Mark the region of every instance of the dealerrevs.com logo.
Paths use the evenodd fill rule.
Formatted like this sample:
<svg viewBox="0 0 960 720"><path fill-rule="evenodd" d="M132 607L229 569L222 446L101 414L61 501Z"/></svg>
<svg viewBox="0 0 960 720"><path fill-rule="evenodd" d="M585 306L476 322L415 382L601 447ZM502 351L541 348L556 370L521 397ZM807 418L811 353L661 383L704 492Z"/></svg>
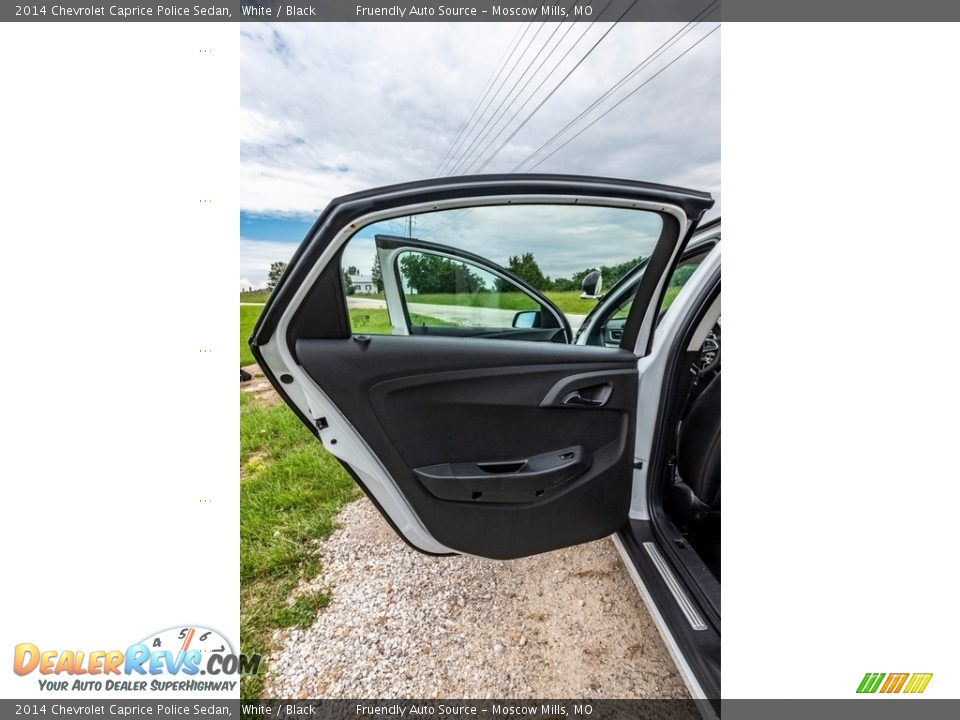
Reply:
<svg viewBox="0 0 960 720"><path fill-rule="evenodd" d="M874 693L889 694L903 693L908 694L916 694L923 693L933 676L933 673L871 673L867 672L864 676L855 692L870 694Z"/></svg>
<svg viewBox="0 0 960 720"><path fill-rule="evenodd" d="M230 642L214 630L198 626L170 628L150 635L122 650L68 650L42 649L31 643L19 643L14 650L13 670L17 675L27 676L37 672L39 688L46 691L199 691L206 692L236 690L239 675L258 674L261 661L261 655L247 656L235 653Z"/></svg>

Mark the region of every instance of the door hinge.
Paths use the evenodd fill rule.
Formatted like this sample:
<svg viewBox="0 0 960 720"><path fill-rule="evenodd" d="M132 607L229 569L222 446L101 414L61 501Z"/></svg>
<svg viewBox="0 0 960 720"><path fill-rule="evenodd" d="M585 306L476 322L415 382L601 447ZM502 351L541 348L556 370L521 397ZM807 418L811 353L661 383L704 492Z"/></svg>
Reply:
<svg viewBox="0 0 960 720"><path fill-rule="evenodd" d="M318 431L325 429L329 426L327 421L325 417L315 419L315 425Z"/></svg>

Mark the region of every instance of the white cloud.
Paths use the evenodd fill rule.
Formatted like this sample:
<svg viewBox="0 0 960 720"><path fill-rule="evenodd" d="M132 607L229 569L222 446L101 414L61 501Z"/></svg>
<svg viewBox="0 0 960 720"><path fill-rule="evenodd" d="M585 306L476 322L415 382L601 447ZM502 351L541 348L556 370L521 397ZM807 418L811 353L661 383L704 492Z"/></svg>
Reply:
<svg viewBox="0 0 960 720"><path fill-rule="evenodd" d="M242 277L239 282L240 282L240 290L244 291L252 289L262 289L266 287L266 282L262 279L256 282L249 280L248 278Z"/></svg>
<svg viewBox="0 0 960 720"><path fill-rule="evenodd" d="M271 263L279 261L288 262L297 246L293 243L252 240L240 237L240 281L241 287L264 287ZM252 282L247 279L252 277Z"/></svg>
<svg viewBox="0 0 960 720"><path fill-rule="evenodd" d="M241 209L263 215L315 216L334 197L361 189L430 177L521 25L514 23L259 24L241 26ZM615 176L673 184L709 191L720 197L720 36L719 31L544 163L535 171ZM682 26L669 23L622 23L615 28L483 172L506 172L521 161ZM467 158L487 157L611 25L607 24L545 25L477 127L492 129ZM265 254L290 256L294 245L241 241L242 264L257 266L241 274L255 280L264 277ZM525 79L515 86L519 102L502 104L510 110L491 125L494 111L525 67L537 67L556 40L566 37L520 95ZM714 25L705 22L626 87L634 88ZM499 129L581 35L581 41L505 131ZM467 159L453 175L479 167L479 160ZM533 58L556 27L557 32L538 58ZM539 25L535 23L525 39L531 38Z"/></svg>
<svg viewBox="0 0 960 720"><path fill-rule="evenodd" d="M429 177L518 30L517 24L367 23L358 24L244 24L242 32L241 209L264 213L316 214L333 197L362 188ZM659 182L703 181L696 189L719 190L719 176L702 172L701 168L719 165L719 32L714 35L541 166L537 171L619 176ZM668 23L625 23L617 26L484 172L507 172L682 26ZM521 97L493 127L486 139L477 143L471 156L477 156L571 45L586 31L581 41L509 127L514 128L609 27L607 23L562 25L537 60L533 58L557 24L546 24L485 116L488 120L526 66L536 68L561 36L566 38L521 95L525 79L517 85L513 95ZM711 26L706 22L637 78L639 83ZM505 131L486 153L491 153L509 133ZM467 161L457 174L480 164Z"/></svg>
<svg viewBox="0 0 960 720"><path fill-rule="evenodd" d="M294 167L284 167L260 161L241 163L240 186L241 209L256 214L292 214L316 216L331 198L368 187L357 178L328 175Z"/></svg>

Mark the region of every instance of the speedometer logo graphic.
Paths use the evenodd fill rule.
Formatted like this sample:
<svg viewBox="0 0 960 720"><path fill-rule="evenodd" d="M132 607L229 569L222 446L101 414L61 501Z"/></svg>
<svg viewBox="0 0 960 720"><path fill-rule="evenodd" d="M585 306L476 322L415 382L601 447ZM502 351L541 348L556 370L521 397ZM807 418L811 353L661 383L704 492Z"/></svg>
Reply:
<svg viewBox="0 0 960 720"><path fill-rule="evenodd" d="M199 651L204 658L213 653L233 654L233 648L229 641L217 631L203 626L179 626L165 629L147 636L140 641L149 647L151 652L164 651L170 651L174 656L193 650Z"/></svg>

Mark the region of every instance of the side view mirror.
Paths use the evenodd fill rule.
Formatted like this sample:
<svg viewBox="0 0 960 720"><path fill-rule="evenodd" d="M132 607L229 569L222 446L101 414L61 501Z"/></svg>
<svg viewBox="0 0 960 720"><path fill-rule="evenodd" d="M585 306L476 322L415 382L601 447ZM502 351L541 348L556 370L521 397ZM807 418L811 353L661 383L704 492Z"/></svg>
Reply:
<svg viewBox="0 0 960 720"><path fill-rule="evenodd" d="M513 319L512 328L539 328L541 324L541 311L531 310L529 311L521 311L516 313Z"/></svg>
<svg viewBox="0 0 960 720"><path fill-rule="evenodd" d="M596 270L589 273L583 278L581 299L590 299L599 300L601 296L602 282L602 276L600 272Z"/></svg>

